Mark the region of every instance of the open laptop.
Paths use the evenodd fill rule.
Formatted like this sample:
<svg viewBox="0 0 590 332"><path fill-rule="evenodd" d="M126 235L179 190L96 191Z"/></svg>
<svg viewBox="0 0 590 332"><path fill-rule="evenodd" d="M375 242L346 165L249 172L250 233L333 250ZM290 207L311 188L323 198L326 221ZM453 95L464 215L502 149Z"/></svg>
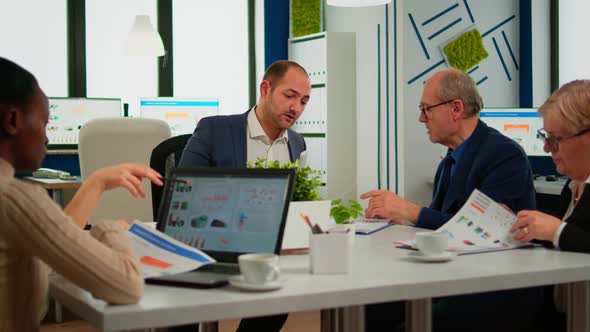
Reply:
<svg viewBox="0 0 590 332"><path fill-rule="evenodd" d="M226 284L229 277L239 273L238 256L245 253L280 253L294 177L294 169L261 169L193 168L191 169L173 169L169 175L170 179L166 181L157 221L157 229L181 242L199 249L216 259L217 263L205 265L194 271L172 275L146 279L148 283L175 285L191 287L213 287Z"/></svg>

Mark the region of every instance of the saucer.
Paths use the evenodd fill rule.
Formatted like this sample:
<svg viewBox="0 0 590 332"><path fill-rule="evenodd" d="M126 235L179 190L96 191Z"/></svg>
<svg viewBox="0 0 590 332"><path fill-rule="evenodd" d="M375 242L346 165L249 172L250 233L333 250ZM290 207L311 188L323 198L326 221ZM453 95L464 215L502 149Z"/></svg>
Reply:
<svg viewBox="0 0 590 332"><path fill-rule="evenodd" d="M255 291L267 291L274 290L278 289L282 287L285 281L285 277L280 277L276 281L269 282L262 284L256 284L250 283L245 280L244 276L240 274L241 275L236 275L229 277L228 282L233 286L244 290Z"/></svg>
<svg viewBox="0 0 590 332"><path fill-rule="evenodd" d="M413 259L418 261L429 262L444 262L452 260L455 256L456 255L450 252L444 252L440 254L434 255L425 255L422 253L418 251L412 251L408 253L408 256Z"/></svg>

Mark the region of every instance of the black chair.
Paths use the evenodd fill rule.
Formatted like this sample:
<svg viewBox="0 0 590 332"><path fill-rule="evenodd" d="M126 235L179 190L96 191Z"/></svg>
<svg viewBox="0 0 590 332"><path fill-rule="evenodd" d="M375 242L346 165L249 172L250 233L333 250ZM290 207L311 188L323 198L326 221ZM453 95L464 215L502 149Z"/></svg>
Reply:
<svg viewBox="0 0 590 332"><path fill-rule="evenodd" d="M192 134L186 134L173 137L166 140L157 145L152 151L150 159L150 167L157 171L164 176L168 175L168 170L178 164L181 158L183 150ZM158 218L159 207L162 196L163 188L152 183L151 185L152 193L152 206L154 219Z"/></svg>

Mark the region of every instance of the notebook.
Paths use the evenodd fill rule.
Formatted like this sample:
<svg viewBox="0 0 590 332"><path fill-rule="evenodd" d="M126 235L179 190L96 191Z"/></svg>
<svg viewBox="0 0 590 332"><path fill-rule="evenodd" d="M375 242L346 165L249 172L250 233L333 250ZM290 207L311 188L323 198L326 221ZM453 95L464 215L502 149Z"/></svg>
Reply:
<svg viewBox="0 0 590 332"><path fill-rule="evenodd" d="M219 168L194 168L192 169L173 169L169 175L170 180L166 181L157 221L157 229L181 242L201 250L215 259L217 263L205 265L197 270L185 273L154 278L147 278L146 282L151 283L197 287L212 287L226 284L229 276L240 273L237 263L238 256L245 253L280 253L294 177L294 169L241 169Z"/></svg>
<svg viewBox="0 0 590 332"><path fill-rule="evenodd" d="M374 219L360 218L354 221L356 234L361 235L369 235L375 233L388 227L393 226L388 219Z"/></svg>

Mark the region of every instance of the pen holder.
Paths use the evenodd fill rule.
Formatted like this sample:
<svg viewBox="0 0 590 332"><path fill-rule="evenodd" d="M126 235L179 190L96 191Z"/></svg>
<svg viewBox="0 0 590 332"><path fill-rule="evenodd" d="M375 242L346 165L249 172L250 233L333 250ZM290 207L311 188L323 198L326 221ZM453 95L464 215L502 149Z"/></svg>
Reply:
<svg viewBox="0 0 590 332"><path fill-rule="evenodd" d="M354 236L354 232L346 233L328 233L316 234L310 233L310 248L309 252L311 273L316 274L332 274L347 273L349 269L352 243L352 239Z"/></svg>
<svg viewBox="0 0 590 332"><path fill-rule="evenodd" d="M337 225L333 225L330 227L325 229L326 233L333 234L348 234L349 236L348 240L349 238L350 245L353 245L355 237L356 231L356 225L354 224L335 224Z"/></svg>

